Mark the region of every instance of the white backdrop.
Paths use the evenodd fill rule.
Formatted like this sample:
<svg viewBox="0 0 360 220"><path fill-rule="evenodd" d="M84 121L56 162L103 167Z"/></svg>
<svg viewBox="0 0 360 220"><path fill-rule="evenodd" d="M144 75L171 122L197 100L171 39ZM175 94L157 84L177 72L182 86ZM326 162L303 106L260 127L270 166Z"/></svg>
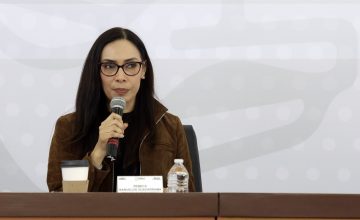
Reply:
<svg viewBox="0 0 360 220"><path fill-rule="evenodd" d="M137 33L144 41L154 64L157 96L172 112L180 116L184 124L193 124L198 137L204 192L310 192L333 193L360 193L360 172L359 168L360 146L360 86L358 65L359 61L360 2L353 0L306 0L192 1L188 0L168 1L80 1L17 1L9 0L0 3L0 191L47 191L46 176L49 145L55 122L60 115L72 111L81 69L86 55L97 36L109 28L116 26L126 27Z"/></svg>

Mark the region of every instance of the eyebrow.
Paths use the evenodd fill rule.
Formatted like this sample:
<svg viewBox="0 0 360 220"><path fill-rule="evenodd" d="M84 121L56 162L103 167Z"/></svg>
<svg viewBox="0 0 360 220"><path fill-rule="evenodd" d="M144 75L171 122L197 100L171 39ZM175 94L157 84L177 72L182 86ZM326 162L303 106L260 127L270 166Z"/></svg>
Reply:
<svg viewBox="0 0 360 220"><path fill-rule="evenodd" d="M139 59L134 57L135 58L129 58L124 60L124 63L132 61L139 61ZM117 63L116 60L108 59L103 59L102 62L112 62Z"/></svg>

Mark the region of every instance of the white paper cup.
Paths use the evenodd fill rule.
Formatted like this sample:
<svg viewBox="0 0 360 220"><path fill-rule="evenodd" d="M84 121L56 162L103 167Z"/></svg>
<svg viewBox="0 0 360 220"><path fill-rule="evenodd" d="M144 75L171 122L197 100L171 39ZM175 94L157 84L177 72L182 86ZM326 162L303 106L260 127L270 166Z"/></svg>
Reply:
<svg viewBox="0 0 360 220"><path fill-rule="evenodd" d="M89 163L87 160L63 160L61 163L61 168L63 181L85 181L88 179Z"/></svg>

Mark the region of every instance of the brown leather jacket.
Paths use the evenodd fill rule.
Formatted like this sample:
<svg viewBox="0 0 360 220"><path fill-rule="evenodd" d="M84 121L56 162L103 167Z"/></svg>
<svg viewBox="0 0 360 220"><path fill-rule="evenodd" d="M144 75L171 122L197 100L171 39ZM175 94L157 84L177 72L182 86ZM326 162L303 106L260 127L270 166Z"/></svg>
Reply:
<svg viewBox="0 0 360 220"><path fill-rule="evenodd" d="M140 175L163 175L163 186L166 188L167 174L174 162L174 158L183 158L186 167L189 173L189 191L194 191L194 180L192 172L192 166L188 146L184 129L179 118L167 112L165 107L156 101L155 110L156 114L156 125L154 139L151 141L147 134L144 135L139 147ZM70 144L65 141L70 135L74 127L74 121L75 117L74 113L70 113L59 118L56 123L49 154L47 180L49 191L62 191L62 178L60 165L62 160L75 160L84 159L89 160L89 186L88 191L113 191L113 168L111 164L108 160L104 160L102 170L99 170L92 165L89 156L91 152L83 152L85 147L80 144Z"/></svg>

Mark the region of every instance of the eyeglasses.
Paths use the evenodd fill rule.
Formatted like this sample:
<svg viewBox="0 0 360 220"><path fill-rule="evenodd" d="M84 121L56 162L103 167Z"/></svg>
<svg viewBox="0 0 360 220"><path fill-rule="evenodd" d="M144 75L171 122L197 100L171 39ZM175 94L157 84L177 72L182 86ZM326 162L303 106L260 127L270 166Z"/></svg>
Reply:
<svg viewBox="0 0 360 220"><path fill-rule="evenodd" d="M105 75L106 76L113 76L117 74L120 67L121 68L122 68L125 74L129 76L133 76L138 74L140 71L143 64L144 66L145 62L146 61L141 61L143 62L129 62L122 65L117 65L116 63L112 62L106 62L100 63L100 65L101 73Z"/></svg>

